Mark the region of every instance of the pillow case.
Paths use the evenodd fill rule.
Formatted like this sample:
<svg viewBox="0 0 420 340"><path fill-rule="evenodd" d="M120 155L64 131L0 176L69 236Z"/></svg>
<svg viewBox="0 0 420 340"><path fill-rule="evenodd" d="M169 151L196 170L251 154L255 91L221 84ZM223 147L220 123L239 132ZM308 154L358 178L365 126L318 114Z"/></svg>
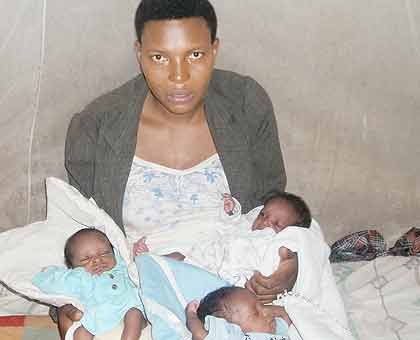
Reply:
<svg viewBox="0 0 420 340"><path fill-rule="evenodd" d="M51 177L46 179L47 203L47 217L45 221L33 223L26 226L12 229L0 234L0 281L12 290L17 292L22 296L45 303L59 306L70 302L80 307L77 302L63 296L56 296L44 294L30 282L34 275L45 267L51 265L64 266L64 246L66 239L79 229L90 227L94 227L106 233L114 247L118 249L125 262L129 265L129 273L135 283L139 282L134 264L131 260L127 242L121 230L108 215L91 200L87 199L74 188L67 183L59 179Z"/></svg>

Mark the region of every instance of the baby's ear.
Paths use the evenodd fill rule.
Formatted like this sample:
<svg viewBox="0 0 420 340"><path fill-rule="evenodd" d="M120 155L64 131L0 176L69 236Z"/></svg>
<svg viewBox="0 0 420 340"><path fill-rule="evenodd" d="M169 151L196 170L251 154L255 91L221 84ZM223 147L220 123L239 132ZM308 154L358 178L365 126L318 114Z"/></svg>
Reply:
<svg viewBox="0 0 420 340"><path fill-rule="evenodd" d="M65 265L68 269L72 269L73 267L72 263L71 263L69 258L65 258L65 262L64 260Z"/></svg>

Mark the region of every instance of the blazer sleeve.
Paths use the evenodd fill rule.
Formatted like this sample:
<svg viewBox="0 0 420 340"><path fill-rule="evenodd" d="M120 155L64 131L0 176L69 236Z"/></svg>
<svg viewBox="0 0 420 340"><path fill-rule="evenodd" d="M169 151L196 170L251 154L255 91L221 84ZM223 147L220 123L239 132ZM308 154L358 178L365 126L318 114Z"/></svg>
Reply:
<svg viewBox="0 0 420 340"><path fill-rule="evenodd" d="M89 198L93 196L94 192L93 192L95 173L95 159L98 130L98 122L92 117L83 112L74 115L69 125L67 132L65 146L65 167L68 175L69 183L80 191L84 195Z"/></svg>
<svg viewBox="0 0 420 340"><path fill-rule="evenodd" d="M279 140L277 125L273 109L272 103L266 91L254 80L248 77L245 86L245 93L243 107L247 117L252 117L252 121L250 125L253 129L250 134L252 149L252 155L255 177L258 183L256 186L256 197L261 205L264 201L265 197L269 192L274 190L281 191L285 190L287 180L283 158Z"/></svg>

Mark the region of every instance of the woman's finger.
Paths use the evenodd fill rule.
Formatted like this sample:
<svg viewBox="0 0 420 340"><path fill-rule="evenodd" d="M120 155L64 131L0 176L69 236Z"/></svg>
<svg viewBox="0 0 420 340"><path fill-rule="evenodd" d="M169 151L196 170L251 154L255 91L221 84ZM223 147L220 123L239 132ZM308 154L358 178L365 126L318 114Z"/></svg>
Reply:
<svg viewBox="0 0 420 340"><path fill-rule="evenodd" d="M277 295L271 295L261 296L257 295L258 300L263 304L269 304L276 300L277 299Z"/></svg>
<svg viewBox="0 0 420 340"><path fill-rule="evenodd" d="M259 272L257 272L259 271L255 272L251 279L252 280L254 281L257 286L261 286L268 291L269 291L277 287L279 284L276 277L276 272L269 276L268 277L263 275Z"/></svg>
<svg viewBox="0 0 420 340"><path fill-rule="evenodd" d="M67 316L67 317L73 321L73 322L78 321L82 318L83 314L79 309L70 304L68 304L62 307L63 311Z"/></svg>

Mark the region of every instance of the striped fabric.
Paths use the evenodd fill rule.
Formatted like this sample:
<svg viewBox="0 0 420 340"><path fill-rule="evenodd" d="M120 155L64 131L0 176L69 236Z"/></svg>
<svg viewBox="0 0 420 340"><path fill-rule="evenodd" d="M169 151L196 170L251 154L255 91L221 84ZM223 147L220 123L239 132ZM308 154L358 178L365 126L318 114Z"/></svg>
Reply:
<svg viewBox="0 0 420 340"><path fill-rule="evenodd" d="M330 262L355 261L363 261L372 260L379 256L387 255L386 244L382 235L375 230L365 230L363 231L355 232L335 242L331 247Z"/></svg>
<svg viewBox="0 0 420 340"><path fill-rule="evenodd" d="M330 261L333 262L356 261L367 261L372 260L379 256L391 255L392 256L420 256L420 228L413 227L400 237L393 246L387 250L385 241L382 235L375 230L366 230L353 233L335 242L331 247Z"/></svg>
<svg viewBox="0 0 420 340"><path fill-rule="evenodd" d="M404 234L398 239L393 247L389 249L389 254L399 256L420 256L420 228L413 227L409 231Z"/></svg>

